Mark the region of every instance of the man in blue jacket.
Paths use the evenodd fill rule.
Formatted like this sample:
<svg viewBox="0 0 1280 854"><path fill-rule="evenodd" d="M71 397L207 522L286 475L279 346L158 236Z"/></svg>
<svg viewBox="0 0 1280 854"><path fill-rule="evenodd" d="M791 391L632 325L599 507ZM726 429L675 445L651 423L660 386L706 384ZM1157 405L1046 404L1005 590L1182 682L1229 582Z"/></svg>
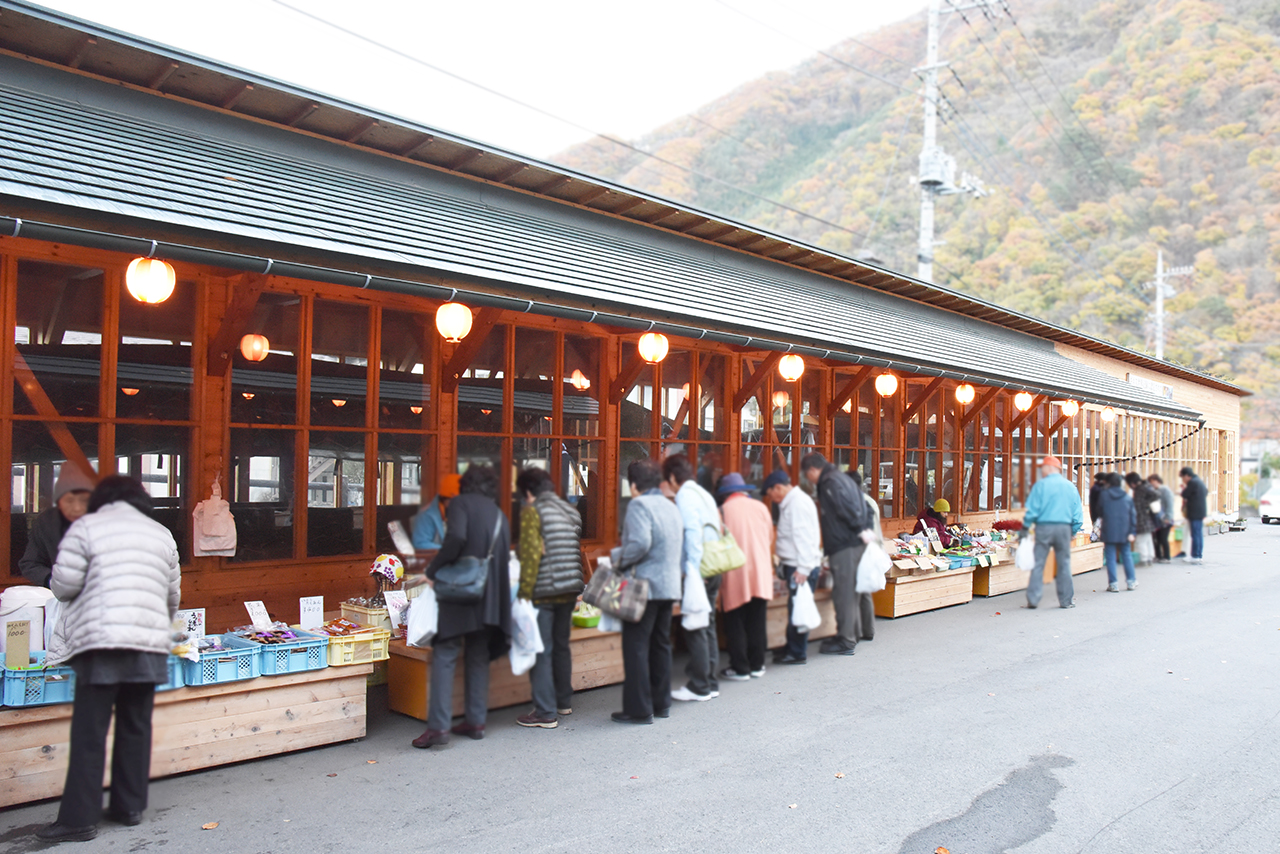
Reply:
<svg viewBox="0 0 1280 854"><path fill-rule="evenodd" d="M1024 531L1034 530L1035 542L1035 566L1031 573L1027 590L1027 608L1034 609L1038 607L1042 594L1044 569L1050 549L1056 554L1056 584L1060 608L1074 608L1074 590L1071 569L1071 540L1083 528L1083 508L1080 494L1071 482L1062 476L1062 462L1051 454L1040 461L1041 477L1032 488L1023 518Z"/></svg>

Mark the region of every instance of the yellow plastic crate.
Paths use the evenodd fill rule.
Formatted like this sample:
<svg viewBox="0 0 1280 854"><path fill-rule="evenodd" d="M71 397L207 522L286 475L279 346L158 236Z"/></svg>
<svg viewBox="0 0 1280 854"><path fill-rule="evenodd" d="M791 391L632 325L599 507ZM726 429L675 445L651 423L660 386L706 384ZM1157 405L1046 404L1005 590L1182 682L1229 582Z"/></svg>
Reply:
<svg viewBox="0 0 1280 854"><path fill-rule="evenodd" d="M389 642L391 635L390 630L373 628L367 631L345 637L333 636L329 638L328 653L328 665L338 666L369 663L389 660Z"/></svg>
<svg viewBox="0 0 1280 854"><path fill-rule="evenodd" d="M344 602L341 606L341 617L363 625L386 630L389 632L392 628L387 608L371 608Z"/></svg>

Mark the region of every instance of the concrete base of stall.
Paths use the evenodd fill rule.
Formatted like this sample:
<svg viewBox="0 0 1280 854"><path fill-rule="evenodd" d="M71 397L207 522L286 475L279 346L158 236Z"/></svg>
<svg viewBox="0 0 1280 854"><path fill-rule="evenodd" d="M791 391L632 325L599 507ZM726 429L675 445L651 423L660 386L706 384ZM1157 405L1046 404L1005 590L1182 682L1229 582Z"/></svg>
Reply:
<svg viewBox="0 0 1280 854"><path fill-rule="evenodd" d="M366 682L373 668L369 665L355 665L157 693L155 702L151 772L152 779L298 750L362 738L366 733ZM62 793L67 768L72 704L0 710L0 807L57 797ZM109 786L111 739L108 735L107 782Z"/></svg>

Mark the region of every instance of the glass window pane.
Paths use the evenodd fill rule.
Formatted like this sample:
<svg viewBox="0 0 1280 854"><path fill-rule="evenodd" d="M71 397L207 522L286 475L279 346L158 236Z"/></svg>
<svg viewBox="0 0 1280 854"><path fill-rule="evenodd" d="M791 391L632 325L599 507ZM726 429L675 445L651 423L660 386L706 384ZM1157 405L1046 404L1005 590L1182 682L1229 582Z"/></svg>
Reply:
<svg viewBox="0 0 1280 854"><path fill-rule="evenodd" d="M471 432L503 432L503 411L505 398L506 348L507 326L496 326L491 329L469 367L464 371L458 387L458 430Z"/></svg>
<svg viewBox="0 0 1280 854"><path fill-rule="evenodd" d="M696 463L696 481L705 489L714 494L714 490L719 481L729 470L728 449L726 445L705 443L698 445ZM763 478L755 481L746 478L744 473L744 479L758 487L763 483Z"/></svg>
<svg viewBox="0 0 1280 854"><path fill-rule="evenodd" d="M224 492L231 504L236 521L238 545L234 561L245 561L293 558L294 496L294 454L296 435L292 430L232 429L231 434L233 488Z"/></svg>
<svg viewBox="0 0 1280 854"><path fill-rule="evenodd" d="M897 452L881 450L878 455L878 464L879 468L876 487L881 505L881 514L884 519L894 517L894 501L899 474L897 467L899 455Z"/></svg>
<svg viewBox="0 0 1280 854"><path fill-rule="evenodd" d="M28 543L30 526L38 514L52 507L52 491L58 475L68 456L43 422L18 421L12 424L11 515L11 550L9 570L11 576L20 576L19 564ZM51 428L66 442L73 442L88 457L91 465L97 467L98 428L96 424L74 423L66 424L54 423Z"/></svg>
<svg viewBox="0 0 1280 854"><path fill-rule="evenodd" d="M368 310L365 306L316 300L313 311L311 362L311 423L317 425L360 427L365 425L365 407L367 395L368 349Z"/></svg>
<svg viewBox="0 0 1280 854"><path fill-rule="evenodd" d="M459 473L463 473L472 465L487 465L493 467L501 476L504 439L500 437L468 436L459 436L457 442L457 467Z"/></svg>
<svg viewBox="0 0 1280 854"><path fill-rule="evenodd" d="M383 310L382 314L379 395L379 425L385 428L429 429L433 426L431 394L434 348L439 337L434 328L432 315Z"/></svg>
<svg viewBox="0 0 1280 854"><path fill-rule="evenodd" d="M197 313L197 286L193 281L180 279L169 299L159 304L142 304L126 293L120 300L120 334L117 375L117 416L121 418L140 418L158 420L187 420L191 418L191 399L193 379L192 360L195 317Z"/></svg>
<svg viewBox="0 0 1280 854"><path fill-rule="evenodd" d="M904 473L902 514L904 518L915 518L922 508L921 499L922 492L927 496L927 485L927 480L922 463L925 455L921 452L913 450L904 453Z"/></svg>
<svg viewBox="0 0 1280 854"><path fill-rule="evenodd" d="M104 292L103 270L21 259L18 264L15 377L14 412L21 414L52 415L38 409L33 401L46 394L58 417L91 417L99 414L99 390Z"/></svg>
<svg viewBox="0 0 1280 854"><path fill-rule="evenodd" d="M116 469L141 481L154 502L155 510L153 517L173 533L184 562L191 555L190 515L195 506L188 501L188 456L190 444L190 429L182 427L123 423L117 425L115 439Z"/></svg>
<svg viewBox="0 0 1280 854"><path fill-rule="evenodd" d="M365 500L364 432L326 432L312 431L310 437L307 482L308 502L307 553L310 557L359 553L363 551L364 506Z"/></svg>
<svg viewBox="0 0 1280 854"><path fill-rule="evenodd" d="M530 438L516 437L512 444L512 465L507 484L507 488L510 494L510 502L508 509L515 528L513 535L518 537L519 519L519 510L522 505L521 497L516 494L515 485L517 473L526 468L536 468L550 473L552 469L552 460L553 448L559 449L560 441L549 438ZM499 473L501 479L501 469Z"/></svg>
<svg viewBox="0 0 1280 854"><path fill-rule="evenodd" d="M690 399L694 392L691 385L692 354L688 351L671 352L661 365L662 388L661 397L661 438L687 441L689 437L690 410L692 406ZM680 452L664 450L664 454Z"/></svg>
<svg viewBox="0 0 1280 854"><path fill-rule="evenodd" d="M553 399L555 380L556 334L548 331L523 328L516 328L515 333L515 354L513 409L513 429L516 434L552 434L555 429Z"/></svg>
<svg viewBox="0 0 1280 854"><path fill-rule="evenodd" d="M701 378L697 393L692 417L698 440L727 440L727 430L725 392L727 365L726 357L718 355L699 354L699 371Z"/></svg>
<svg viewBox="0 0 1280 854"><path fill-rule="evenodd" d="M378 552L397 552L387 529L388 522L399 521L405 525L406 533L410 533L410 521L423 504L429 503L436 493L436 484L432 482L434 437L420 434L394 433L381 433L378 437L378 498L376 548Z"/></svg>
<svg viewBox="0 0 1280 854"><path fill-rule="evenodd" d="M561 446L561 465L559 489L562 496L577 508L582 518L582 540L595 540L601 538L600 519L602 509L600 471L603 443L599 441L588 441L580 439L568 439Z"/></svg>
<svg viewBox="0 0 1280 854"><path fill-rule="evenodd" d="M654 433L653 419L654 405L654 366L646 365L642 370L635 385L621 402L619 415L622 438L652 438ZM624 345L624 357L629 356Z"/></svg>
<svg viewBox="0 0 1280 854"><path fill-rule="evenodd" d="M648 458L652 455L652 445L644 442L621 442L619 450L619 490L616 494L618 498L618 531L620 535L625 516L627 507L631 499L630 486L627 477L627 470L630 464L636 460Z"/></svg>
<svg viewBox="0 0 1280 854"><path fill-rule="evenodd" d="M606 390L599 371L600 339L566 335L564 348L563 405L563 430L566 435L577 436L598 436L600 401Z"/></svg>
<svg viewBox="0 0 1280 854"><path fill-rule="evenodd" d="M261 335L267 339L268 354L259 362L246 359L238 344L232 354L231 419L233 423L254 424L297 424L297 408L298 360L302 299L296 294L265 292L260 295L258 304L247 328L246 335Z"/></svg>

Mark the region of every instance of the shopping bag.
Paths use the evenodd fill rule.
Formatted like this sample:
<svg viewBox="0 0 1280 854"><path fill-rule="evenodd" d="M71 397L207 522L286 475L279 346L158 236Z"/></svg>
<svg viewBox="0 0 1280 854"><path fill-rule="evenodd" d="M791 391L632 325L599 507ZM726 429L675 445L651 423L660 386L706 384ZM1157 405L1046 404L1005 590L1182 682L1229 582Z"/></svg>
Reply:
<svg viewBox="0 0 1280 854"><path fill-rule="evenodd" d="M808 583L802 583L797 588L792 605L792 625L804 631L812 631L820 627L822 620L811 589Z"/></svg>
<svg viewBox="0 0 1280 854"><path fill-rule="evenodd" d="M410 603L406 627L406 645L421 648L429 648L437 630L438 606L433 587L427 585Z"/></svg>
<svg viewBox="0 0 1280 854"><path fill-rule="evenodd" d="M1034 534L1023 538L1016 549L1015 556L1015 563L1018 569L1024 571L1031 571L1035 569L1036 562L1035 555L1035 545Z"/></svg>
<svg viewBox="0 0 1280 854"><path fill-rule="evenodd" d="M600 632L607 633L616 633L623 631L623 623L618 617L606 613L602 613L597 628Z"/></svg>
<svg viewBox="0 0 1280 854"><path fill-rule="evenodd" d="M522 675L530 670L535 662L538 654L545 650L538 625L537 610L529 600L517 599L512 606L512 642L509 656L513 674L517 676Z"/></svg>
<svg viewBox="0 0 1280 854"><path fill-rule="evenodd" d="M892 565L892 560L877 541L866 545L858 566L855 587L857 593L862 594L874 593L884 590L886 586L886 574Z"/></svg>
<svg viewBox="0 0 1280 854"><path fill-rule="evenodd" d="M583 601L600 609L602 613L618 617L626 622L639 622L647 607L649 596L649 585L647 579L635 578L633 573L624 573L607 566L598 566L582 595Z"/></svg>

